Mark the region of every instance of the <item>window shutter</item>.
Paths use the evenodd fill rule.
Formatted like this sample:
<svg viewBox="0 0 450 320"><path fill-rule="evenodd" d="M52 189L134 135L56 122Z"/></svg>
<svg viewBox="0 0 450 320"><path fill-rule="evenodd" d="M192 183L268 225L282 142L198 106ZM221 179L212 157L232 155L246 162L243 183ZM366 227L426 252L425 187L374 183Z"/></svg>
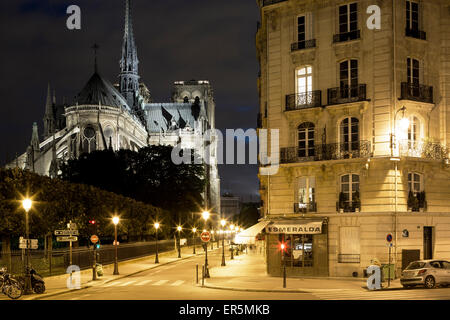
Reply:
<svg viewBox="0 0 450 320"><path fill-rule="evenodd" d="M340 227L340 233L339 246L340 254L360 254L360 227Z"/></svg>
<svg viewBox="0 0 450 320"><path fill-rule="evenodd" d="M314 39L313 21L313 16L312 12L308 12L305 16L306 16L306 24L305 22L306 28L306 40L310 40Z"/></svg>

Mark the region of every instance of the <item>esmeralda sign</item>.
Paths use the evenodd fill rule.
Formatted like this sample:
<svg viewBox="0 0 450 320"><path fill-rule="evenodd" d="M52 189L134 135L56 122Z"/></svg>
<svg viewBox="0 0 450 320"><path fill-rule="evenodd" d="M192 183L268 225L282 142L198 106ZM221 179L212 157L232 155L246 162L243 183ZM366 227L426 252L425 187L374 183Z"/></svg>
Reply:
<svg viewBox="0 0 450 320"><path fill-rule="evenodd" d="M288 223L290 224L274 222L266 227L266 233L273 233L296 234L322 234L322 222L318 222L296 223Z"/></svg>

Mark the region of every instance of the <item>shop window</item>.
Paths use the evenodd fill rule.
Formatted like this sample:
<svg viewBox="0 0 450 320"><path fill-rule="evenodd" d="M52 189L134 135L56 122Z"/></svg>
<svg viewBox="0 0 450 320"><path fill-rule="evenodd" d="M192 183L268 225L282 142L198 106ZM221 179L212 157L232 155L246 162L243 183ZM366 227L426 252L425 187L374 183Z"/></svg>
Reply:
<svg viewBox="0 0 450 320"><path fill-rule="evenodd" d="M291 235L292 241L292 263L294 267L313 267L313 236L309 234L306 235Z"/></svg>

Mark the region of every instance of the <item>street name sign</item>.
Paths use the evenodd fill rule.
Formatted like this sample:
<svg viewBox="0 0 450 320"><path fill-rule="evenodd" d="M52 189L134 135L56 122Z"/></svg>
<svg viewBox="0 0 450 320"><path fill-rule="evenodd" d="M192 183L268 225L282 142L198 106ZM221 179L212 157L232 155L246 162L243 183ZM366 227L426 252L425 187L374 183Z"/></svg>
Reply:
<svg viewBox="0 0 450 320"><path fill-rule="evenodd" d="M95 244L96 243L97 243L99 239L97 235L93 235L90 237L90 241Z"/></svg>
<svg viewBox="0 0 450 320"><path fill-rule="evenodd" d="M57 239L57 241L61 242L76 241L79 239L75 236L58 236Z"/></svg>
<svg viewBox="0 0 450 320"><path fill-rule="evenodd" d="M25 239L22 237L20 237L19 242L19 248L22 249L38 249L38 239Z"/></svg>
<svg viewBox="0 0 450 320"><path fill-rule="evenodd" d="M202 232L201 235L201 240L204 242L209 242L211 238L211 237L210 233L206 231L207 232Z"/></svg>
<svg viewBox="0 0 450 320"><path fill-rule="evenodd" d="M79 235L78 230L55 230L54 234L57 236L72 236Z"/></svg>

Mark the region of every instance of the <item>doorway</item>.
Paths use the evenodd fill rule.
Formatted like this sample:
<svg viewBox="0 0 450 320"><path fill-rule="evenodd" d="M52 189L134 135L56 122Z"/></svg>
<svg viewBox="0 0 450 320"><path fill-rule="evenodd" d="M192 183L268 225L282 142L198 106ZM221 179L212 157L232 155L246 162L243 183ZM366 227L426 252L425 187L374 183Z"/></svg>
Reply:
<svg viewBox="0 0 450 320"><path fill-rule="evenodd" d="M424 247L423 254L423 258L424 260L429 259L433 259L433 227L424 227L423 230L423 249Z"/></svg>

